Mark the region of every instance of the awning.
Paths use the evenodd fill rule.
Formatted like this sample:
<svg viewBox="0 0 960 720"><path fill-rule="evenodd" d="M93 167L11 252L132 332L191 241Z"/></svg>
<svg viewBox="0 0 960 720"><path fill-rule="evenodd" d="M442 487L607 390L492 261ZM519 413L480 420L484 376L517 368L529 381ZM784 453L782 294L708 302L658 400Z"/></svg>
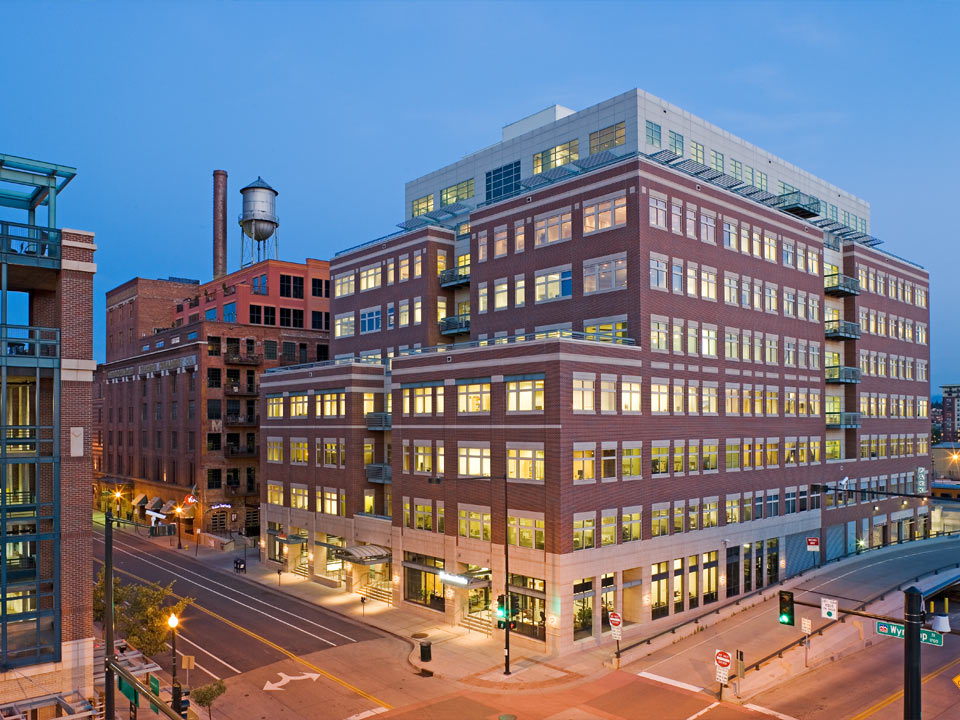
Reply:
<svg viewBox="0 0 960 720"><path fill-rule="evenodd" d="M165 502L159 512L163 514L169 514L173 513L174 509L176 506L176 502L171 500Z"/></svg>
<svg viewBox="0 0 960 720"><path fill-rule="evenodd" d="M163 501L159 497L155 496L145 505L146 509L156 511L163 505Z"/></svg>
<svg viewBox="0 0 960 720"><path fill-rule="evenodd" d="M139 493L134 499L132 503L135 506L145 504L147 497L145 493Z"/></svg>
<svg viewBox="0 0 960 720"><path fill-rule="evenodd" d="M391 561L393 553L391 549L375 545L357 545L344 548L338 548L333 550L335 556L350 563L360 565L373 565Z"/></svg>

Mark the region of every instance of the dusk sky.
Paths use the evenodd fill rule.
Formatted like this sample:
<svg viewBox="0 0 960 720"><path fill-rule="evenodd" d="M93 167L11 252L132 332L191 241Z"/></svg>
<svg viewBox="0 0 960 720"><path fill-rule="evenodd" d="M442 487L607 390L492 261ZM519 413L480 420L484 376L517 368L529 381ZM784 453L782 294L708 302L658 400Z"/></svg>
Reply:
<svg viewBox="0 0 960 720"><path fill-rule="evenodd" d="M556 103L578 110L635 87L645 89L871 202L871 233L886 241L882 248L921 264L932 273L932 394L941 383L960 382L957 310L960 251L953 211L958 205L960 74L960 3L570 3L86 2L6 2L0 6L5 52L0 71L0 152L74 166L79 172L58 203L59 225L96 232L95 358L103 360L104 292L134 276L211 277L212 170L229 171L229 270L239 265L239 189L261 174L277 191L282 259L327 258L339 249L392 232L403 218L403 183L499 140L501 126Z"/></svg>

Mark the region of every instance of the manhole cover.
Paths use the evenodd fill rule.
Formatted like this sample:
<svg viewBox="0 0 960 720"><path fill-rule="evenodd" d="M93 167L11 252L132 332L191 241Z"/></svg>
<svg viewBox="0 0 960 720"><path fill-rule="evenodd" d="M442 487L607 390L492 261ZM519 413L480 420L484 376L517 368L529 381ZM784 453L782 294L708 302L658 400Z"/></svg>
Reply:
<svg viewBox="0 0 960 720"><path fill-rule="evenodd" d="M423 639L428 637L428 633L418 632L414 633L411 637L414 639Z"/></svg>

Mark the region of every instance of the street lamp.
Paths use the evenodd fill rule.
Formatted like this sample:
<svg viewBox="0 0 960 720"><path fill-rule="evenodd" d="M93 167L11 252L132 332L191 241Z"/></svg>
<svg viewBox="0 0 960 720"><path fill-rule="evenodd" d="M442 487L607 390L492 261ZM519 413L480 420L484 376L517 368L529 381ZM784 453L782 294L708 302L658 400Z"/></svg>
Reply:
<svg viewBox="0 0 960 720"><path fill-rule="evenodd" d="M177 653L176 648L177 628L179 621L176 615L172 611L167 620L167 624L171 628L172 634L172 640L171 644L172 654L172 670L171 675L172 679L171 690L171 706L173 710L179 714L182 710L181 693L181 687L177 677Z"/></svg>
<svg viewBox="0 0 960 720"><path fill-rule="evenodd" d="M117 512L116 513L118 524L119 527L120 510L121 508L120 502L122 497L122 493L120 490L116 490L114 494L116 501Z"/></svg>
<svg viewBox="0 0 960 720"><path fill-rule="evenodd" d="M510 675L510 624L512 620L512 608L510 588L509 555L509 524L508 513L509 509L508 494L509 481L506 475L497 477L487 476L471 476L465 479L482 480L502 480L504 484L503 496L504 500L504 596L507 615L504 627L504 675ZM428 484L439 485L442 481L442 477L429 477Z"/></svg>
<svg viewBox="0 0 960 720"><path fill-rule="evenodd" d="M181 524L181 515L183 510L182 506L177 506L175 507L177 526L177 546L178 550L182 550L181 537L181 532L180 528ZM170 626L175 628L175 625Z"/></svg>

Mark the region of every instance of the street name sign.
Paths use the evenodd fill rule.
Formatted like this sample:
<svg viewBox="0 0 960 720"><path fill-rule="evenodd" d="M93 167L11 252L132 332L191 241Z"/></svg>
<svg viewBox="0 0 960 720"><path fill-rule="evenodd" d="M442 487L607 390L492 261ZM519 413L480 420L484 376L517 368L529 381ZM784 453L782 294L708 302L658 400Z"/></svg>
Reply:
<svg viewBox="0 0 960 720"><path fill-rule="evenodd" d="M884 621L876 621L876 632L880 635L895 637L900 639L904 639L905 629L903 624ZM938 632L921 628L921 642L939 647L943 645L943 636Z"/></svg>
<svg viewBox="0 0 960 720"><path fill-rule="evenodd" d="M821 598L821 616L828 619L836 619L838 616L838 602L836 599L828 598Z"/></svg>

